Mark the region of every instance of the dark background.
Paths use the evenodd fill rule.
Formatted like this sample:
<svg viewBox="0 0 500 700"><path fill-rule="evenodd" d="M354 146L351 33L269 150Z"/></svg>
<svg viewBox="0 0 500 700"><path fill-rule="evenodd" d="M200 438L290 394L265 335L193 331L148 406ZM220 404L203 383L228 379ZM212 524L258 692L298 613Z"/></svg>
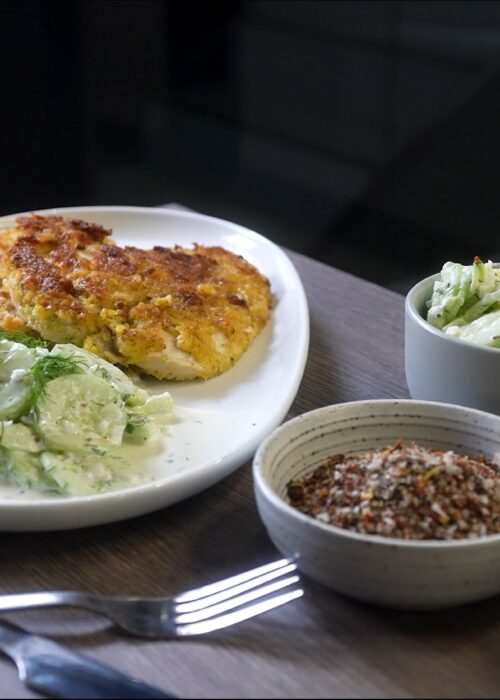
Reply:
<svg viewBox="0 0 500 700"><path fill-rule="evenodd" d="M281 244L403 292L416 278L435 271L447 259L500 258L500 2L271 1L226 2L81 0L76 2L1 2L0 214L46 207L87 204L155 204L172 201L249 226Z"/></svg>

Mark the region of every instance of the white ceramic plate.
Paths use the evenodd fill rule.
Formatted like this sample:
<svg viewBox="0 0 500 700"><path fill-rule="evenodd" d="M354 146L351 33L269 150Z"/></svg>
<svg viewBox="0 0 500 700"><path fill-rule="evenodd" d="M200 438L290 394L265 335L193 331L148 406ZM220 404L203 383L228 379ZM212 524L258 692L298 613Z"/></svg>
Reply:
<svg viewBox="0 0 500 700"><path fill-rule="evenodd" d="M116 242L146 248L156 245L170 246L177 244L190 247L194 242L206 245L220 245L244 257L270 279L275 299L275 307L271 321L245 354L230 371L212 380L178 383L149 380L143 385L151 391L171 391L175 405L173 422L163 444L152 454L140 454L151 479L146 483L128 489L82 498L42 497L5 488L0 490L0 531L28 531L77 528L114 522L163 508L203 490L225 477L250 458L260 443L284 418L298 390L307 358L309 339L309 319L306 297L298 274L287 256L274 244L260 235L234 224L214 218L188 212L149 208L112 206L56 209L41 213L56 213L99 223L112 229Z"/></svg>

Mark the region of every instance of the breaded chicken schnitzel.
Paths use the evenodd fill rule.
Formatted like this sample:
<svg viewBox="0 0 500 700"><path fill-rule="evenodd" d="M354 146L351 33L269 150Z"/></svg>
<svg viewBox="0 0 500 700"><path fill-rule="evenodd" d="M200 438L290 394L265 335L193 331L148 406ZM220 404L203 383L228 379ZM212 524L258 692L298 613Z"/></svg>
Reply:
<svg viewBox="0 0 500 700"><path fill-rule="evenodd" d="M111 232L98 225L57 216L28 215L17 218L15 226L2 233L8 243L1 265L4 284L21 322L47 340L60 343L73 343L112 362L133 366L158 378L179 380L211 377L226 371L245 351L269 320L272 300L269 281L243 258L220 247L206 247L195 244L193 249L156 247L150 250L118 246L110 238Z"/></svg>

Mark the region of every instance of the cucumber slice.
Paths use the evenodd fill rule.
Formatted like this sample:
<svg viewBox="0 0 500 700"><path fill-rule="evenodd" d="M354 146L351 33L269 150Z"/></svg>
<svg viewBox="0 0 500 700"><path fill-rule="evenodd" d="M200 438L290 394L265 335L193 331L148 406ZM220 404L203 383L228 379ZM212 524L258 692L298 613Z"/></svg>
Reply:
<svg viewBox="0 0 500 700"><path fill-rule="evenodd" d="M5 471L8 482L23 488L35 489L39 491L53 490L44 478L44 474L40 462L39 456L30 453L26 451L16 450L11 450L4 452L7 456L7 463Z"/></svg>
<svg viewBox="0 0 500 700"><path fill-rule="evenodd" d="M44 452L41 457L41 461L46 477L55 487L58 493L75 496L86 496L101 492L127 483L130 477L130 466L126 460L116 454L110 453L99 454L95 453L87 454L68 452L62 454L51 452Z"/></svg>
<svg viewBox="0 0 500 700"><path fill-rule="evenodd" d="M11 380L12 373L16 370L29 370L34 363L37 356L34 350L27 347L21 344L6 340L0 340L0 382L7 382Z"/></svg>
<svg viewBox="0 0 500 700"><path fill-rule="evenodd" d="M43 447L41 439L26 425L19 423L4 422L0 424L0 442L2 446L9 450L18 450L33 453L38 453L42 451Z"/></svg>
<svg viewBox="0 0 500 700"><path fill-rule="evenodd" d="M127 416L120 393L104 380L94 375L84 374L73 374L59 377L51 381L46 385L44 393L37 405L37 427L40 434L51 449L75 451L87 449L96 446L121 445L127 421Z"/></svg>
<svg viewBox="0 0 500 700"><path fill-rule="evenodd" d="M136 398L140 403L144 403L148 399L148 394L143 390L138 388L130 378L122 371L117 367L103 359L92 354L72 344L61 344L56 346L51 350L50 354L54 356L62 356L75 358L81 365L84 370L103 379L127 398L132 397Z"/></svg>
<svg viewBox="0 0 500 700"><path fill-rule="evenodd" d="M29 370L37 358L37 352L20 344L5 340L0 340L0 420L9 420L17 418L29 411L32 386L32 379L29 374Z"/></svg>
<svg viewBox="0 0 500 700"><path fill-rule="evenodd" d="M0 420L10 420L15 419L27 413L31 407L31 401L32 381L28 374L16 377L13 381L0 385Z"/></svg>
<svg viewBox="0 0 500 700"><path fill-rule="evenodd" d="M159 438L162 432L162 426L167 425L170 421L170 415L172 408L172 399L169 393L165 393L148 398L144 404L137 406L130 407L127 402L128 421L125 432L124 439L126 442L134 444L142 444Z"/></svg>
<svg viewBox="0 0 500 700"><path fill-rule="evenodd" d="M57 491L62 494L85 496L94 494L97 490L94 480L91 475L84 471L77 455L50 453L52 452L43 452L41 459L42 465L47 478L54 484Z"/></svg>
<svg viewBox="0 0 500 700"><path fill-rule="evenodd" d="M161 394L150 396L141 406L133 406L129 408L129 413L143 416L148 417L163 418L167 419L172 410L173 402L171 395L167 392Z"/></svg>

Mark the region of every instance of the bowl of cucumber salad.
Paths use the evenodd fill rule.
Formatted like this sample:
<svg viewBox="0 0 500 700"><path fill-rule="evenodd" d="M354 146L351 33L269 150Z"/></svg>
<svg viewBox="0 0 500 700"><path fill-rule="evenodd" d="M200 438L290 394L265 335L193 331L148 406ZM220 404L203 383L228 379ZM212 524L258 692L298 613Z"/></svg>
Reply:
<svg viewBox="0 0 500 700"><path fill-rule="evenodd" d="M477 256L472 264L467 266L458 263L448 262L444 265L438 278L433 285L432 294L426 302L428 322L436 328L455 338L486 347L500 348L500 269L491 262L484 263Z"/></svg>
<svg viewBox="0 0 500 700"><path fill-rule="evenodd" d="M490 261L485 263L477 256L470 266L452 262L445 263L441 272L425 279L413 287L406 297L405 314L405 365L407 382L412 398L464 405L493 413L500 413L500 266Z"/></svg>
<svg viewBox="0 0 500 700"><path fill-rule="evenodd" d="M119 368L71 344L51 345L21 333L0 333L0 483L39 494L69 497L84 497L124 488L141 482L145 477L137 463L129 458L131 446L152 443L166 431L172 408L172 398L168 392L152 395L140 388Z"/></svg>

